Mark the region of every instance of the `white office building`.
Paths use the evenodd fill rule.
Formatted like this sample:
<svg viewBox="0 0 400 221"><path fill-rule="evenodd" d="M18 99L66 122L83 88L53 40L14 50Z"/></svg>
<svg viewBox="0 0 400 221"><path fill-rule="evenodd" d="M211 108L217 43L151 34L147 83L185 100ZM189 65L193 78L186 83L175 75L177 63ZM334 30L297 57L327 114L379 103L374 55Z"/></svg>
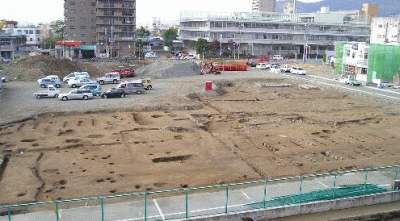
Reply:
<svg viewBox="0 0 400 221"><path fill-rule="evenodd" d="M398 17L382 17L374 18L372 19L371 28L371 43L374 44L395 43L400 43L400 16L396 16Z"/></svg>
<svg viewBox="0 0 400 221"><path fill-rule="evenodd" d="M289 57L301 58L305 54L311 57L322 56L325 50L333 51L335 41L344 41L369 42L370 34L370 25L366 19L360 19L357 11L347 12L331 12L327 9L316 13L246 13L199 13L181 13L180 26L180 38L189 49L194 47L195 43L200 37L210 42L216 39L221 43L222 47L220 53L229 52L228 42L234 42L239 45L236 53L240 54L263 55L275 55L277 54Z"/></svg>
<svg viewBox="0 0 400 221"><path fill-rule="evenodd" d="M43 41L43 30L42 32L43 27L41 26L33 27L35 26L21 27L17 27L9 26L5 28L4 29L4 33L7 35L25 35L26 37L26 45L29 46L40 46L40 45Z"/></svg>

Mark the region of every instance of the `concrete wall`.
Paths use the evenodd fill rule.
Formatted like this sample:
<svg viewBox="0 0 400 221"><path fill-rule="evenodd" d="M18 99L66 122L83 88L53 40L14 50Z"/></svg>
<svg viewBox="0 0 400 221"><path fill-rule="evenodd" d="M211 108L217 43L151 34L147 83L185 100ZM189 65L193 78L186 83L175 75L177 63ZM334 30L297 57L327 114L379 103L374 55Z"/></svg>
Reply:
<svg viewBox="0 0 400 221"><path fill-rule="evenodd" d="M279 208L255 210L250 211L241 213L234 213L223 215L204 217L191 218L187 220L206 221L222 220L237 221L241 221L246 218L269 219L304 214L322 212L332 210L336 210L355 207L371 205L396 201L400 201L400 192L388 192L379 194L350 198L312 203L300 204L281 207Z"/></svg>

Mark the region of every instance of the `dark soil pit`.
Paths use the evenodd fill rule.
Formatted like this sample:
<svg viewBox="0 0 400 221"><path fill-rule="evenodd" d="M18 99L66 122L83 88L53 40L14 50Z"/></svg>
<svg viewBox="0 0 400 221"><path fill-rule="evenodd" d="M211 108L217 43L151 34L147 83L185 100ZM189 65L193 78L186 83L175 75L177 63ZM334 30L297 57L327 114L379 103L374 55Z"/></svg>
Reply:
<svg viewBox="0 0 400 221"><path fill-rule="evenodd" d="M150 117L155 118L160 118L164 116L162 115L153 115Z"/></svg>
<svg viewBox="0 0 400 221"><path fill-rule="evenodd" d="M174 139L178 140L182 140L183 138L183 136L181 135L178 135L174 136Z"/></svg>
<svg viewBox="0 0 400 221"><path fill-rule="evenodd" d="M75 131L71 129L68 129L64 131L60 131L58 134L58 136L64 136L71 135L75 133Z"/></svg>
<svg viewBox="0 0 400 221"><path fill-rule="evenodd" d="M141 187L141 185L135 185L136 190L137 189L140 189Z"/></svg>
<svg viewBox="0 0 400 221"><path fill-rule="evenodd" d="M98 134L95 134L87 136L87 138L100 138L104 137L104 135Z"/></svg>
<svg viewBox="0 0 400 221"><path fill-rule="evenodd" d="M168 184L165 182L158 182L153 184L154 186L159 188L164 186Z"/></svg>
<svg viewBox="0 0 400 221"><path fill-rule="evenodd" d="M21 140L21 142L34 142L37 140L35 139L25 139Z"/></svg>
<svg viewBox="0 0 400 221"><path fill-rule="evenodd" d="M191 155L182 155L178 156L167 157L155 158L151 160L155 163L165 162L169 162L182 161L190 159L193 156Z"/></svg>
<svg viewBox="0 0 400 221"><path fill-rule="evenodd" d="M106 181L103 179L99 179L95 181L98 183L100 183Z"/></svg>
<svg viewBox="0 0 400 221"><path fill-rule="evenodd" d="M68 139L64 141L67 143L77 143L81 141L78 139Z"/></svg>
<svg viewBox="0 0 400 221"><path fill-rule="evenodd" d="M20 193L16 195L18 196L16 197L22 197L26 195L25 193Z"/></svg>
<svg viewBox="0 0 400 221"><path fill-rule="evenodd" d="M116 193L118 191L114 189L109 191L111 193Z"/></svg>

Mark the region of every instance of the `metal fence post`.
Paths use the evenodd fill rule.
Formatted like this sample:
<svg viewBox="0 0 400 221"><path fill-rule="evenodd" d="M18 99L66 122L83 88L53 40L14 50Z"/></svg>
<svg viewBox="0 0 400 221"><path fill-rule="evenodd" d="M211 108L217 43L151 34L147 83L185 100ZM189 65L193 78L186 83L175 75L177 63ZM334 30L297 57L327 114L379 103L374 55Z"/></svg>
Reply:
<svg viewBox="0 0 400 221"><path fill-rule="evenodd" d="M8 220L11 221L11 206L8 206L7 211L8 209L7 213L8 211Z"/></svg>
<svg viewBox="0 0 400 221"><path fill-rule="evenodd" d="M395 172L395 176L394 181L393 190L396 190L396 185L395 187L396 181L398 178L398 167L400 166L396 165Z"/></svg>
<svg viewBox="0 0 400 221"><path fill-rule="evenodd" d="M334 180L333 187L336 188L337 186L337 175L338 174L334 173Z"/></svg>
<svg viewBox="0 0 400 221"><path fill-rule="evenodd" d="M106 220L105 219L105 218L104 214L105 216L104 211L104 197L100 197L101 201L101 213L102 221Z"/></svg>
<svg viewBox="0 0 400 221"><path fill-rule="evenodd" d="M145 192L144 197L144 220L146 221L147 219L147 192Z"/></svg>
<svg viewBox="0 0 400 221"><path fill-rule="evenodd" d="M265 180L264 181L264 190L263 203L263 207L266 208L266 204L267 192L267 182L269 181Z"/></svg>
<svg viewBox="0 0 400 221"><path fill-rule="evenodd" d="M189 211L188 198L189 190L187 189L185 189L185 218L189 218Z"/></svg>
<svg viewBox="0 0 400 221"><path fill-rule="evenodd" d="M226 215L228 212L228 208L229 194L229 184L227 184L226 187L226 195L225 210Z"/></svg>
<svg viewBox="0 0 400 221"><path fill-rule="evenodd" d="M303 186L303 178L301 175L299 179L300 179L299 193L302 194Z"/></svg>
<svg viewBox="0 0 400 221"><path fill-rule="evenodd" d="M368 177L368 169L366 169L365 171L364 169L365 176L364 180L365 178L364 183L364 193L365 195L365 191Z"/></svg>
<svg viewBox="0 0 400 221"><path fill-rule="evenodd" d="M55 207L56 221L59 221L59 213L58 202L55 202Z"/></svg>

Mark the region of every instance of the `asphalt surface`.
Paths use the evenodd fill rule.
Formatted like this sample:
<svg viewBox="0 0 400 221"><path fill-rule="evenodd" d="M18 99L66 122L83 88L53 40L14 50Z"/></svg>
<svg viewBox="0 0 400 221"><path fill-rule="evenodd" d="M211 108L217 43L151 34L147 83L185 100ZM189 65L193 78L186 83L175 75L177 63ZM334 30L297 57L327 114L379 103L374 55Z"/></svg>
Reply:
<svg viewBox="0 0 400 221"><path fill-rule="evenodd" d="M186 214L186 198L184 194L178 196L166 197L162 195L151 194L147 196L147 206L145 211L144 202L145 204L144 195L140 200L136 200L129 202L115 203L111 200L107 200L104 206L104 220L127 221L144 220L145 212L147 216L147 220L182 219L186 217L202 216L252 210L248 204L256 202L262 202L264 198L264 183L259 184L232 186L228 187L228 195L226 187L216 188L211 192L207 192L200 190L191 190L188 196L188 209ZM334 176L320 177L313 179L304 180L301 186L299 180L290 180L268 183L266 187L266 200L276 197L313 191L333 188L339 186L364 184L366 175L362 172L344 174L335 178ZM62 221L74 220L81 220L90 221L101 220L102 213L100 205L92 206L86 206L69 209L61 209L70 203L61 203L57 206L60 208L59 214ZM57 219L49 204L40 206L48 211L16 215L12 216L12 221L52 221ZM369 172L368 175L367 183L376 184L390 191L393 187L393 179L386 176L379 172ZM5 221L9 218L3 216L0 221Z"/></svg>

